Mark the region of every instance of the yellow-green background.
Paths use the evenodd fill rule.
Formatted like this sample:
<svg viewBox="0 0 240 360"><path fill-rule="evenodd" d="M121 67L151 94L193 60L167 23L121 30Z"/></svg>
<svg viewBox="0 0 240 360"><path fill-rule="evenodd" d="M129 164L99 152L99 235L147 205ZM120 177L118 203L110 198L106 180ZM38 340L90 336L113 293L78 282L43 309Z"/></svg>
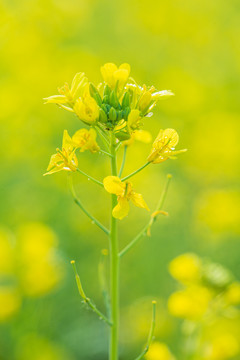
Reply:
<svg viewBox="0 0 240 360"><path fill-rule="evenodd" d="M148 167L134 179L135 189L143 194L151 209L155 206L167 173L173 173L173 179L164 208L171 216L159 219L152 231L152 237L143 239L122 261L121 270L122 359L132 358L140 350L147 336L152 298L160 299L158 330L158 340L167 342L177 356L179 345L178 322L166 314L166 298L176 287L167 270L167 263L177 255L190 250L228 266L236 277L240 278L239 251L240 220L239 209L239 146L240 46L240 5L238 0L170 0L166 1L142 0L103 1L91 0L2 0L0 5L1 39L0 71L1 163L1 225L16 235L20 226L33 222L46 224L55 232L59 240L58 250L61 261L62 280L49 293L36 297L22 295L22 306L15 315L0 325L0 360L107 359L107 334L105 325L98 321L95 315L84 309L78 296L69 262L72 258L76 259L86 292L103 309L103 304L98 284L97 270L100 250L107 247L107 239L74 204L68 191L65 172L43 178L50 156L61 143L63 130L67 128L71 135L83 125L73 116L52 105L43 105L43 98L57 93L57 87L71 81L76 72L84 71L91 81L100 82L100 66L106 62L131 63L131 74L139 84L154 84L158 90L171 89L177 96L159 103L153 117L145 121L145 128L156 136L160 128L173 127L178 131L180 138L179 148L188 148L188 152L175 160ZM79 175L75 177L76 188L82 200L103 223L108 224L109 206L109 195ZM121 247L131 239L148 219L148 213L132 208L129 217L120 223ZM80 168L99 179L109 174L109 165L103 156L84 153L79 156ZM125 175L145 162L151 145L136 144L129 150ZM33 231L32 242L37 236Z"/></svg>

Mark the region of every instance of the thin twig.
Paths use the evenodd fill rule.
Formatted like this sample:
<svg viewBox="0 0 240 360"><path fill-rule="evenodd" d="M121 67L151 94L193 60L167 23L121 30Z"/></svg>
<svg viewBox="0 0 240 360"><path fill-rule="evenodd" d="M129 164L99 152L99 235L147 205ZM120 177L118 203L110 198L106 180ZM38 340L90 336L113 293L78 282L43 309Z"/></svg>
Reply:
<svg viewBox="0 0 240 360"><path fill-rule="evenodd" d="M97 180L91 176L87 174L78 168L77 167L77 171L83 175L89 179L87 180L90 180L95 183L102 187L103 187L103 183Z"/></svg>
<svg viewBox="0 0 240 360"><path fill-rule="evenodd" d="M88 297L87 298L83 290L81 282L80 277L77 272L77 271L74 259L73 261L72 259L71 264L72 264L75 275L77 285L79 293L85 303L99 316L99 318L106 322L108 325L112 326L112 324L110 320L100 311L97 308Z"/></svg>
<svg viewBox="0 0 240 360"><path fill-rule="evenodd" d="M71 174L69 174L68 178L68 182L69 188L75 202L81 209L92 221L95 224L108 235L110 234L110 231L103 225L92 215L87 211L81 202L78 198L75 192L75 190L74 188Z"/></svg>
<svg viewBox="0 0 240 360"><path fill-rule="evenodd" d="M134 172L125 177L120 180L125 181L136 174L142 170L152 162L148 162L146 163L138 169L134 171Z"/></svg>
<svg viewBox="0 0 240 360"><path fill-rule="evenodd" d="M147 343L143 351L142 352L135 360L141 360L145 355L148 351L153 340L155 327L156 319L156 301L152 301L152 319L149 333Z"/></svg>
<svg viewBox="0 0 240 360"><path fill-rule="evenodd" d="M149 221L139 233L124 249L120 251L119 256L120 257L121 257L127 253L138 241L142 236L148 233L149 234L150 233L150 229L152 225L156 219L159 213L165 214L166 215L167 213L161 211L161 209L164 204L164 203L167 193L172 175L168 174L167 177L165 185L161 194L160 199L157 205L156 209L152 215Z"/></svg>

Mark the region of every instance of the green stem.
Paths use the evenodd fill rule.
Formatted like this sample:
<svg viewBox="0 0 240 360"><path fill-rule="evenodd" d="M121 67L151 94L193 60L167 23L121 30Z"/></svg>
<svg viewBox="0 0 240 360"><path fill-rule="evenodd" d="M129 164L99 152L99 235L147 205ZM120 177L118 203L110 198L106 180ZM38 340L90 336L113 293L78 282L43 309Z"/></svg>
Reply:
<svg viewBox="0 0 240 360"><path fill-rule="evenodd" d="M124 167L126 159L127 147L128 146L124 146L124 150L122 162L120 170L118 176L120 178L122 174Z"/></svg>
<svg viewBox="0 0 240 360"><path fill-rule="evenodd" d="M73 259L71 262L75 275L75 277L79 293L85 303L99 316L99 318L106 322L108 325L112 326L112 324L110 320L100 311L97 308L87 296L86 296L82 287L81 281L76 268L75 262Z"/></svg>
<svg viewBox="0 0 240 360"><path fill-rule="evenodd" d="M148 351L153 339L154 335L155 326L156 320L155 321L156 315L156 301L153 301L152 304L152 319L150 329L146 346L142 352L135 360L141 360L145 355Z"/></svg>
<svg viewBox="0 0 240 360"><path fill-rule="evenodd" d="M157 214L153 216L152 215L148 222L135 238L122 250L120 251L119 256L120 257L121 257L127 253L139 240L142 236L146 234L151 227L154 221L156 220ZM162 207L164 204L169 186L172 176L173 175L168 174L167 177L165 185L161 194L160 199L157 205L155 212L160 211Z"/></svg>
<svg viewBox="0 0 240 360"><path fill-rule="evenodd" d="M112 155L108 152L105 151L101 149L100 148L99 152L106 155L110 157L112 157Z"/></svg>
<svg viewBox="0 0 240 360"><path fill-rule="evenodd" d="M80 200L78 199L74 188L71 174L69 174L68 178L68 182L69 188L75 202L80 208L92 221L95 224L108 235L110 234L110 231L103 225L92 215L86 210Z"/></svg>
<svg viewBox="0 0 240 360"><path fill-rule="evenodd" d="M93 182L97 184L102 187L103 187L103 183L97 180L84 172L78 168L77 167L77 171L86 177Z"/></svg>
<svg viewBox="0 0 240 360"><path fill-rule="evenodd" d="M112 324L110 336L109 360L118 360L118 339L119 317L119 264L118 249L117 226L117 220L112 216L112 212L113 208L117 205L117 196L112 193L111 219L110 242L110 284L111 306L111 320ZM115 147L115 137L112 131L111 138L111 152L112 156L111 161L111 172L113 176L117 176L117 165Z"/></svg>
<svg viewBox="0 0 240 360"><path fill-rule="evenodd" d="M120 180L124 181L137 174L138 173L151 163L152 162L148 162L146 163L141 167L132 173L125 177Z"/></svg>

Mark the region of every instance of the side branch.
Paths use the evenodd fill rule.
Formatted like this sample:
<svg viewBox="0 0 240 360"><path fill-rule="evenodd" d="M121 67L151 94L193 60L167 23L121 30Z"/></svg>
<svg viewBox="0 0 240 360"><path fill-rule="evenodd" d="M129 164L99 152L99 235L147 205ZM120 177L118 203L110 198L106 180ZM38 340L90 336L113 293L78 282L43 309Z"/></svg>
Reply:
<svg viewBox="0 0 240 360"><path fill-rule="evenodd" d="M156 209L151 216L150 220L149 221L139 233L124 249L120 251L119 256L120 257L121 257L127 253L138 241L142 236L146 234L150 236L150 232L152 224L154 223L157 218L158 214L168 215L167 213L161 210L161 209L164 204L171 179L172 179L172 175L168 174L167 177L165 185L162 192L158 203Z"/></svg>
<svg viewBox="0 0 240 360"><path fill-rule="evenodd" d="M77 167L77 171L83 175L89 179L87 180L90 180L95 183L102 187L103 187L103 183L97 180L84 172L78 168Z"/></svg>
<svg viewBox="0 0 240 360"><path fill-rule="evenodd" d="M125 177L120 180L125 181L131 177L135 175L142 170L152 162L148 162L146 163L141 167L132 173Z"/></svg>
<svg viewBox="0 0 240 360"><path fill-rule="evenodd" d="M152 301L152 319L149 333L147 343L143 351L142 352L135 360L141 360L145 355L148 351L153 339L154 335L155 326L156 320L156 301Z"/></svg>
<svg viewBox="0 0 240 360"><path fill-rule="evenodd" d="M110 233L110 231L103 225L92 215L86 210L81 202L78 198L75 192L75 191L72 180L71 174L69 174L68 178L68 182L69 188L75 203L79 206L82 211L90 218L92 222L98 226L105 234L109 235Z"/></svg>
<svg viewBox="0 0 240 360"><path fill-rule="evenodd" d="M75 262L73 259L71 262L75 275L75 277L79 293L85 303L99 316L99 318L106 322L108 325L112 326L112 324L110 320L100 311L97 308L88 297L87 298L82 287L81 281L76 268Z"/></svg>

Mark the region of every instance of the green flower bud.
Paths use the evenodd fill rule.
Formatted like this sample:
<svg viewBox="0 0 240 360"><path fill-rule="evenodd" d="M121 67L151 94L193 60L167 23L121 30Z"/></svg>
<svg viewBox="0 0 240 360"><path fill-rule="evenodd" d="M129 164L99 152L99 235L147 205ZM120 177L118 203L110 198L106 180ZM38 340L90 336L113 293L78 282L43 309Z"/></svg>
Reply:
<svg viewBox="0 0 240 360"><path fill-rule="evenodd" d="M131 136L128 132L124 131L120 131L116 133L115 132L115 136L118 140L123 141L130 139Z"/></svg>
<svg viewBox="0 0 240 360"><path fill-rule="evenodd" d="M100 107L99 114L99 121L102 123L106 123L108 119L108 118L105 111L101 108Z"/></svg>
<svg viewBox="0 0 240 360"><path fill-rule="evenodd" d="M110 96L111 90L109 86L107 84L104 88L104 94L102 95L106 96L104 95Z"/></svg>
<svg viewBox="0 0 240 360"><path fill-rule="evenodd" d="M124 109L128 107L130 107L130 97L129 92L126 92L123 97L122 102L122 108Z"/></svg>
<svg viewBox="0 0 240 360"><path fill-rule="evenodd" d="M108 95L104 95L103 98L102 102L105 104L109 104L109 96Z"/></svg>
<svg viewBox="0 0 240 360"><path fill-rule="evenodd" d="M120 105L115 91L112 91L110 95L109 102L112 107L116 108L120 107L118 106Z"/></svg>
<svg viewBox="0 0 240 360"><path fill-rule="evenodd" d="M115 121L117 118L117 112L112 106L109 112L109 119L113 121Z"/></svg>
<svg viewBox="0 0 240 360"><path fill-rule="evenodd" d="M90 95L94 98L98 105L101 106L102 104L102 100L100 95L98 91L95 86L91 83L90 82L89 89Z"/></svg>

